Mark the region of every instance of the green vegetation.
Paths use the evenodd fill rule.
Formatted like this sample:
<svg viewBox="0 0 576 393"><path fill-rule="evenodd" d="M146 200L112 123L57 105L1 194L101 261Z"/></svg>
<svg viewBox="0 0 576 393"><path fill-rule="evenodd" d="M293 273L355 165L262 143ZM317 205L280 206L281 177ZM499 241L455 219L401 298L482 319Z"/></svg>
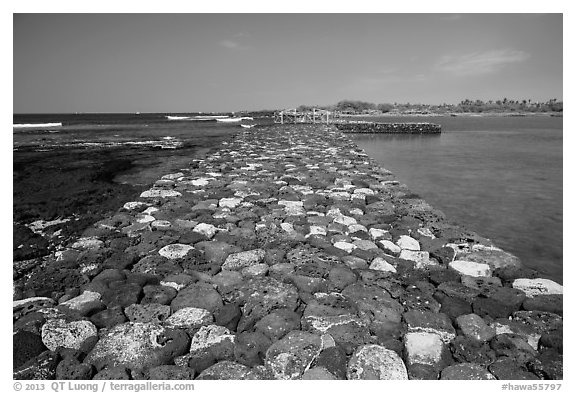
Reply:
<svg viewBox="0 0 576 393"><path fill-rule="evenodd" d="M324 109L339 112L345 114L377 114L388 113L392 114L396 113L401 114L439 114L462 113L518 113L563 112L563 102L553 99L543 102L534 101L530 99L514 100L504 98L495 101L491 100L486 101L466 99L455 105L451 104L429 105L431 104L391 103L385 103L377 104L356 100L343 100L334 105L322 106L306 105L302 105L297 108L298 111L307 111L313 108Z"/></svg>

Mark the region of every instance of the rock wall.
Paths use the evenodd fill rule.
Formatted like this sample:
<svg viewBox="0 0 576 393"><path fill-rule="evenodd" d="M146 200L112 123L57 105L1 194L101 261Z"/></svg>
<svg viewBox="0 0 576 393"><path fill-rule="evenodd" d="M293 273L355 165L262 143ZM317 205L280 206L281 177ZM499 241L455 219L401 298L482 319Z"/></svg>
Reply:
<svg viewBox="0 0 576 393"><path fill-rule="evenodd" d="M563 339L562 286L549 280L535 279L537 272L524 269L517 258L493 246L490 241L452 223L394 178L393 174L377 165L343 133L330 126L285 125L248 129L205 159L194 159L189 167L162 177L136 201L128 202L114 216L95 223L76 241L25 274L14 273L13 323L14 379L469 379L562 379Z"/></svg>
<svg viewBox="0 0 576 393"><path fill-rule="evenodd" d="M346 133L395 133L418 134L437 134L441 133L441 126L433 123L385 123L363 122L347 122L349 123L336 124L336 128Z"/></svg>

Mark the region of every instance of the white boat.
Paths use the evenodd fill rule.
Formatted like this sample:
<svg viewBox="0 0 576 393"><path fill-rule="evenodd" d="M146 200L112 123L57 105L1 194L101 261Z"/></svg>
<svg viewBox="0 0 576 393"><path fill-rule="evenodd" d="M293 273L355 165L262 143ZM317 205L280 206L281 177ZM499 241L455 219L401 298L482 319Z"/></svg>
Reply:
<svg viewBox="0 0 576 393"><path fill-rule="evenodd" d="M62 126L62 125L61 121L60 123L47 123L27 124L13 124L13 128L45 128L58 127Z"/></svg>
<svg viewBox="0 0 576 393"><path fill-rule="evenodd" d="M251 128L255 127L255 124L247 125L249 124L240 124L241 127L246 128Z"/></svg>
<svg viewBox="0 0 576 393"><path fill-rule="evenodd" d="M184 120L189 119L192 117L188 116L167 116L165 117L169 120Z"/></svg>
<svg viewBox="0 0 576 393"><path fill-rule="evenodd" d="M251 117L239 117L237 118L217 118L216 120L220 122L239 122L243 120L253 120L253 118Z"/></svg>

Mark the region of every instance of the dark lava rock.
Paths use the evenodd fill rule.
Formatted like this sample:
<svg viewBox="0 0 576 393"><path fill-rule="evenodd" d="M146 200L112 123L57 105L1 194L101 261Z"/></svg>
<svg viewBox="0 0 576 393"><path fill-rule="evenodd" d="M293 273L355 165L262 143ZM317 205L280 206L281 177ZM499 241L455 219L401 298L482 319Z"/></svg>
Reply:
<svg viewBox="0 0 576 393"><path fill-rule="evenodd" d="M506 318L514 312L514 308L510 305L505 304L491 298L483 298L479 297L472 303L473 311L474 313L482 317L488 316L492 318Z"/></svg>
<svg viewBox="0 0 576 393"><path fill-rule="evenodd" d="M195 370L191 368L187 367L182 367L174 365L162 365L150 369L148 373L149 379L154 380L190 380L194 379L195 374Z"/></svg>
<svg viewBox="0 0 576 393"><path fill-rule="evenodd" d="M135 253L126 252L122 251L118 251L109 256L103 263L103 268L120 269L120 270L127 269L131 268L139 259L137 254Z"/></svg>
<svg viewBox="0 0 576 393"><path fill-rule="evenodd" d="M455 360L461 363L474 363L486 366L490 364L496 360L496 354L490 347L488 343L482 342L468 337L458 336L450 343L450 349Z"/></svg>
<svg viewBox="0 0 576 393"><path fill-rule="evenodd" d="M234 350L234 356L237 362L245 365L251 367L262 364L268 347L272 344L271 340L260 332L243 332L236 336Z"/></svg>
<svg viewBox="0 0 576 393"><path fill-rule="evenodd" d="M220 294L216 291L212 285L204 282L198 282L188 286L180 291L176 297L172 300L171 305L173 312L186 307L204 308L214 314L224 305Z"/></svg>
<svg viewBox="0 0 576 393"><path fill-rule="evenodd" d="M13 374L13 379L18 380L44 380L55 379L59 356L57 353L50 351L45 351L36 357L30 360L15 370Z"/></svg>
<svg viewBox="0 0 576 393"><path fill-rule="evenodd" d="M357 281L357 277L351 269L345 266L338 266L331 269L328 276L329 282L333 285L335 289L340 290L344 289L347 286Z"/></svg>
<svg viewBox="0 0 576 393"><path fill-rule="evenodd" d="M556 314L548 312L542 311L518 311L512 315L513 320L517 321L529 326L539 333L542 333L561 328L563 327L563 318Z"/></svg>
<svg viewBox="0 0 576 393"><path fill-rule="evenodd" d="M16 369L41 353L47 350L41 339L40 335L25 331L19 331L12 336L13 344L13 368Z"/></svg>
<svg viewBox="0 0 576 393"><path fill-rule="evenodd" d="M323 367L331 373L338 379L342 380L346 379L347 361L346 353L343 349L338 346L334 346L322 350L316 359L315 364L316 367Z"/></svg>
<svg viewBox="0 0 576 393"><path fill-rule="evenodd" d="M200 374L196 379L199 380L241 380L246 378L250 370L247 366L231 361L221 361L207 368L203 371Z"/></svg>
<svg viewBox="0 0 576 393"><path fill-rule="evenodd" d="M45 317L42 313L38 312L31 312L26 314L19 317L19 319L14 322L13 327L13 331L26 331L40 336L42 326L46 321Z"/></svg>
<svg viewBox="0 0 576 393"><path fill-rule="evenodd" d="M563 295L538 295L531 298L526 298L522 304L523 309L529 311L542 311L549 312L557 314L561 316L563 315Z"/></svg>
<svg viewBox="0 0 576 393"><path fill-rule="evenodd" d="M538 355L538 352L534 350L522 336L515 334L505 333L496 335L490 342L490 346L495 352L498 357L505 356L514 359L523 364L534 358Z"/></svg>
<svg viewBox="0 0 576 393"><path fill-rule="evenodd" d="M92 379L95 380L129 380L130 378L129 373L126 367L122 366L113 367L107 368L97 373Z"/></svg>
<svg viewBox="0 0 576 393"><path fill-rule="evenodd" d="M166 286L160 285L147 285L143 287L144 296L140 303L143 304L152 303L156 303L164 305L169 305L173 299L177 296L178 292L174 288Z"/></svg>
<svg viewBox="0 0 576 393"><path fill-rule="evenodd" d="M357 308L360 317L369 321L377 321L395 323L400 322L403 308L395 299L393 299L387 291L377 286L360 283L355 283L347 287L342 291L342 295L352 304Z"/></svg>
<svg viewBox="0 0 576 393"><path fill-rule="evenodd" d="M170 315L170 306L153 303L146 304L133 304L124 309L125 314L131 322L141 322L145 323L149 322L154 323L160 323L166 320Z"/></svg>
<svg viewBox="0 0 576 393"><path fill-rule="evenodd" d="M33 273L24 286L24 291L32 291L37 296L45 296L50 297L53 292L63 292L68 288L73 288L80 287L89 282L89 278L81 274L75 269L70 269L48 268L33 272Z"/></svg>
<svg viewBox="0 0 576 393"><path fill-rule="evenodd" d="M513 359L507 358L500 358L489 366L489 370L497 379L502 380L539 380L539 378L534 374L526 370L523 366Z"/></svg>
<svg viewBox="0 0 576 393"><path fill-rule="evenodd" d="M437 301L430 295L417 288L409 287L400 295L398 299L401 304L408 310L418 310L423 311L440 312L441 304Z"/></svg>
<svg viewBox="0 0 576 393"><path fill-rule="evenodd" d="M445 282L460 282L460 274L455 271L451 269L445 269L441 270L437 270L430 272L429 279L433 284L438 285Z"/></svg>
<svg viewBox="0 0 576 393"><path fill-rule="evenodd" d="M56 369L56 379L61 380L88 380L92 378L93 369L91 365L81 363L77 360L72 358L68 358L61 361L58 365Z"/></svg>
<svg viewBox="0 0 576 393"><path fill-rule="evenodd" d="M410 380L437 380L439 376L439 371L430 365L418 363L410 364L407 367L408 376Z"/></svg>
<svg viewBox="0 0 576 393"><path fill-rule="evenodd" d="M102 311L95 314L90 317L90 321L98 328L108 328L128 321L122 310L121 306L116 306Z"/></svg>
<svg viewBox="0 0 576 393"><path fill-rule="evenodd" d="M527 366L528 370L537 375L539 378L549 380L563 380L563 356L554 350L547 350L534 359L528 362Z"/></svg>
<svg viewBox="0 0 576 393"><path fill-rule="evenodd" d="M117 306L124 308L132 304L138 303L141 296L142 290L141 286L137 284L133 283L124 283L112 288L110 288L102 294L102 302L106 304L109 308Z"/></svg>
<svg viewBox="0 0 576 393"><path fill-rule="evenodd" d="M502 284L500 279L496 277L475 277L463 275L461 279L462 284L473 289L480 291L480 295L485 297L489 297L497 290L502 288Z"/></svg>
<svg viewBox="0 0 576 393"><path fill-rule="evenodd" d="M215 316L215 323L218 325L223 326L232 331L236 331L238 323L242 315L241 309L237 304L233 303L228 303L218 310Z"/></svg>
<svg viewBox="0 0 576 393"><path fill-rule="evenodd" d="M507 306L513 312L518 311L526 297L525 293L518 289L506 287L500 287L494 289L487 297L497 301Z"/></svg>
<svg viewBox="0 0 576 393"><path fill-rule="evenodd" d="M459 298L455 298L443 295L440 302L441 306L440 311L450 317L453 322L458 316L462 315L466 315L472 313L472 308L471 304L464 300Z"/></svg>
<svg viewBox="0 0 576 393"><path fill-rule="evenodd" d="M553 330L546 332L544 332L541 337L539 343L539 351L543 352L542 351L549 348L556 350L560 353L563 353L563 327L558 329Z"/></svg>
<svg viewBox="0 0 576 393"><path fill-rule="evenodd" d="M14 224L13 227L13 259L16 261L26 260L41 257L46 255L49 253L48 248L49 244L47 240L40 235L35 233L24 225Z"/></svg>
<svg viewBox="0 0 576 393"><path fill-rule="evenodd" d="M238 288L236 295L240 303L243 303L243 314L237 329L238 332L251 329L257 321L276 309L282 308L286 308L290 310L295 310L298 305L298 292L295 286L286 283L282 283L270 277L257 278L249 279Z"/></svg>
<svg viewBox="0 0 576 393"><path fill-rule="evenodd" d="M463 363L449 366L442 370L441 375L441 380L493 380L495 379L490 372L489 372L483 367L479 365L471 363Z"/></svg>
<svg viewBox="0 0 576 393"><path fill-rule="evenodd" d="M285 336L289 331L300 329L300 315L293 311L288 309L277 309L260 319L255 325L255 330L262 333L268 337L274 342L279 340Z"/></svg>
<svg viewBox="0 0 576 393"><path fill-rule="evenodd" d="M437 287L438 291L442 292L448 296L458 298L466 301L472 303L477 296L479 295L480 291L475 289L470 288L458 282L450 281L440 283Z"/></svg>

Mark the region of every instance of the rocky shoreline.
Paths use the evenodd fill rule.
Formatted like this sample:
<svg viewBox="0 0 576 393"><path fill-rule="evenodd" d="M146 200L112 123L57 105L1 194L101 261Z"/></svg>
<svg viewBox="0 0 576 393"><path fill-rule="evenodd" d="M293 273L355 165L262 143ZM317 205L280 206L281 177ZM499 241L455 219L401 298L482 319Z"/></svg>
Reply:
<svg viewBox="0 0 576 393"><path fill-rule="evenodd" d="M347 122L345 123L339 123L335 124L336 128L346 133L376 133L399 134L441 134L441 125L430 123L414 123L410 122L398 123L363 122Z"/></svg>
<svg viewBox="0 0 576 393"><path fill-rule="evenodd" d="M165 175L133 202L128 202L113 216L97 222L64 250L48 256L40 267L14 270L13 334L14 379L318 379L323 380L346 379L562 379L563 359L562 285L538 277L537 272L524 268L516 257L494 246L490 241L452 223L366 156L348 137L334 127L322 125L285 125L246 129L216 152L176 173Z"/></svg>

